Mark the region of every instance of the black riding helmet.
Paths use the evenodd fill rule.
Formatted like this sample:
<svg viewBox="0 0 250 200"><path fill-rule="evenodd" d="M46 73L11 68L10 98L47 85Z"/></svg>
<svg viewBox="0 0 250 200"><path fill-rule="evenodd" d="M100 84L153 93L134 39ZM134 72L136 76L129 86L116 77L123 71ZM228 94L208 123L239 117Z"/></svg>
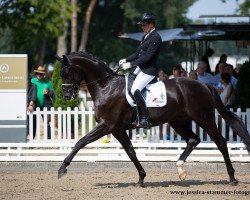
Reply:
<svg viewBox="0 0 250 200"><path fill-rule="evenodd" d="M153 13L144 13L141 18L139 22L136 24L141 24L149 22L153 22L155 25L157 18Z"/></svg>

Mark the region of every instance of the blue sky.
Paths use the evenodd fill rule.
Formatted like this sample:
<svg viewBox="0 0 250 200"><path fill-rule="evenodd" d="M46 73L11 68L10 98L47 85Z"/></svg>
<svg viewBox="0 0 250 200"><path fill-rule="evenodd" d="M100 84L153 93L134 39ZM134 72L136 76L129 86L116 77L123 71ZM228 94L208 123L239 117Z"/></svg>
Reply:
<svg viewBox="0 0 250 200"><path fill-rule="evenodd" d="M229 0L225 3L224 3L220 0L199 0L190 7L188 12L187 15L188 18L195 20L199 19L199 16L202 15L212 15L221 14L236 14L236 9L238 8L238 4L239 4L245 1L243 0L238 0L238 2L235 0ZM221 21L222 20L225 22L236 22L244 20L244 21L248 21L248 18L240 18L236 19L230 18L229 19L223 18L219 18L221 19L217 19L217 21ZM204 21L204 18L200 18L203 19Z"/></svg>

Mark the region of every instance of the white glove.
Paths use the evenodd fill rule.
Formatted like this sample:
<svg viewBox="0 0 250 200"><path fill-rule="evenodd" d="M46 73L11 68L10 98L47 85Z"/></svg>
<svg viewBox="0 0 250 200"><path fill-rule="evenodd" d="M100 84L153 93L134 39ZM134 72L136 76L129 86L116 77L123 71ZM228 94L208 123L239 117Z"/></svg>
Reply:
<svg viewBox="0 0 250 200"><path fill-rule="evenodd" d="M120 66L125 63L126 63L126 59L121 59L119 62L119 66Z"/></svg>
<svg viewBox="0 0 250 200"><path fill-rule="evenodd" d="M120 66L124 69L122 70L126 70L132 67L130 62L125 62L127 63L124 63Z"/></svg>

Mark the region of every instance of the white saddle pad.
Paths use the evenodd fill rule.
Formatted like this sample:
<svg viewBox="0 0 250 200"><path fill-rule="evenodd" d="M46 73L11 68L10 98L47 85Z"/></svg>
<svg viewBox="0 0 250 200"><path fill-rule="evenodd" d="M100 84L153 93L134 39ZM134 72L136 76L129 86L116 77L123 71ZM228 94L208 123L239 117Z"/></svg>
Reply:
<svg viewBox="0 0 250 200"><path fill-rule="evenodd" d="M153 84L150 84L146 86L146 100L145 97L144 97L146 104L147 107L162 107L166 105L167 101L165 84L161 81L159 81ZM127 86L128 88L128 77L129 76L125 75L126 83L126 98L128 102L132 107L136 106L136 105L131 97L128 93Z"/></svg>

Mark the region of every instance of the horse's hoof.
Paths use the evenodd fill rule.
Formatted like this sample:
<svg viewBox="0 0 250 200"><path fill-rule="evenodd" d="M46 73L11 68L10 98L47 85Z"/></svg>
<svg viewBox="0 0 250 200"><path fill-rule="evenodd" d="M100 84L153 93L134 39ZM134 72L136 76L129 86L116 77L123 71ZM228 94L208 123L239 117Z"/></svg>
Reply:
<svg viewBox="0 0 250 200"><path fill-rule="evenodd" d="M180 180L185 180L186 176L187 176L187 172L185 171L184 171L180 174L179 175Z"/></svg>
<svg viewBox="0 0 250 200"><path fill-rule="evenodd" d="M134 186L138 187L145 188L145 184L143 183L138 183Z"/></svg>
<svg viewBox="0 0 250 200"><path fill-rule="evenodd" d="M233 180L228 183L233 186L237 186L238 184L238 180L236 179Z"/></svg>
<svg viewBox="0 0 250 200"><path fill-rule="evenodd" d="M58 179L62 178L63 176L67 174L67 169L65 168L60 168L58 171Z"/></svg>

